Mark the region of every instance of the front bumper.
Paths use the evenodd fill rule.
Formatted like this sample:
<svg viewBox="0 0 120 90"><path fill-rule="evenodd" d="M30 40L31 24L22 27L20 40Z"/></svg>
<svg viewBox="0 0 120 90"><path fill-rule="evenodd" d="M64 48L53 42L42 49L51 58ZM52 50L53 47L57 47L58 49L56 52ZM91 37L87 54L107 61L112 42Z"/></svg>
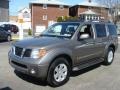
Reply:
<svg viewBox="0 0 120 90"><path fill-rule="evenodd" d="M7 55L9 56L9 62L12 67L16 69L15 70L19 71L25 74L39 78L45 79L47 77L48 65L41 65L39 64L39 60L32 60L28 58L21 58L16 56L12 54Z"/></svg>

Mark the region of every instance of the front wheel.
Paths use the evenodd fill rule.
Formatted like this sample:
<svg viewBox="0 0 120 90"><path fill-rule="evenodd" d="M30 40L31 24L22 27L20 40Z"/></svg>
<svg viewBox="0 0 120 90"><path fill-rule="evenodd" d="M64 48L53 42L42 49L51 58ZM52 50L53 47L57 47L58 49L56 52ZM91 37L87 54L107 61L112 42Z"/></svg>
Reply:
<svg viewBox="0 0 120 90"><path fill-rule="evenodd" d="M55 87L60 86L64 84L69 80L70 74L70 66L68 62L65 58L57 58L51 65L48 73L48 76L47 80L48 84Z"/></svg>
<svg viewBox="0 0 120 90"><path fill-rule="evenodd" d="M107 54L105 58L104 64L107 65L113 64L112 63L114 59L114 52L113 48L110 47L108 50Z"/></svg>

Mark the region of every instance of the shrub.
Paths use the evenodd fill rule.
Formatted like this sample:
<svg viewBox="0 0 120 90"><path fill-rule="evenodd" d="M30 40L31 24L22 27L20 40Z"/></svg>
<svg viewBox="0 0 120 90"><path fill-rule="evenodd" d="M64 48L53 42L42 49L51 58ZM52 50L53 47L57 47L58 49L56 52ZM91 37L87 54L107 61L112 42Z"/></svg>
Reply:
<svg viewBox="0 0 120 90"><path fill-rule="evenodd" d="M79 20L79 18L78 17L74 17L68 16L70 17L66 16L62 16L57 18L57 22L61 22L71 20Z"/></svg>
<svg viewBox="0 0 120 90"><path fill-rule="evenodd" d="M62 22L63 21L62 17L58 17L57 20L57 22Z"/></svg>
<svg viewBox="0 0 120 90"><path fill-rule="evenodd" d="M32 36L30 35L32 35L32 30L30 28L28 31L28 35Z"/></svg>

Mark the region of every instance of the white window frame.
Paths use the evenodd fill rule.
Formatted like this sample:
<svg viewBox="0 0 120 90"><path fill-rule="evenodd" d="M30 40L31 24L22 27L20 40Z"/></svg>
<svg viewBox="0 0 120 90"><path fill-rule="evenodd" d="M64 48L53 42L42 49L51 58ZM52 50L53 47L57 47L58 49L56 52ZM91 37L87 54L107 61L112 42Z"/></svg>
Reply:
<svg viewBox="0 0 120 90"><path fill-rule="evenodd" d="M47 15L43 15L43 20L47 20L48 16L47 18Z"/></svg>
<svg viewBox="0 0 120 90"><path fill-rule="evenodd" d="M47 9L47 4L43 4L43 9Z"/></svg>
<svg viewBox="0 0 120 90"><path fill-rule="evenodd" d="M59 6L60 10L64 10L64 5L61 5Z"/></svg>

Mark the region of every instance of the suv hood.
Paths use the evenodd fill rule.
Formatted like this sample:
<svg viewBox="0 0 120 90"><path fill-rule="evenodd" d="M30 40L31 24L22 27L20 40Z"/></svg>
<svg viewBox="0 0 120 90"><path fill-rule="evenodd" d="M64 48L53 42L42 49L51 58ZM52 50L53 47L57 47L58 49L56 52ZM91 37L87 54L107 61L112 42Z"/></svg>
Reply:
<svg viewBox="0 0 120 90"><path fill-rule="evenodd" d="M36 47L37 48L45 47L49 45L49 46L62 43L66 41L67 41L67 40L59 38L53 37L40 37L38 38L33 38L19 41L14 44L16 46L17 46L25 48L32 48Z"/></svg>

